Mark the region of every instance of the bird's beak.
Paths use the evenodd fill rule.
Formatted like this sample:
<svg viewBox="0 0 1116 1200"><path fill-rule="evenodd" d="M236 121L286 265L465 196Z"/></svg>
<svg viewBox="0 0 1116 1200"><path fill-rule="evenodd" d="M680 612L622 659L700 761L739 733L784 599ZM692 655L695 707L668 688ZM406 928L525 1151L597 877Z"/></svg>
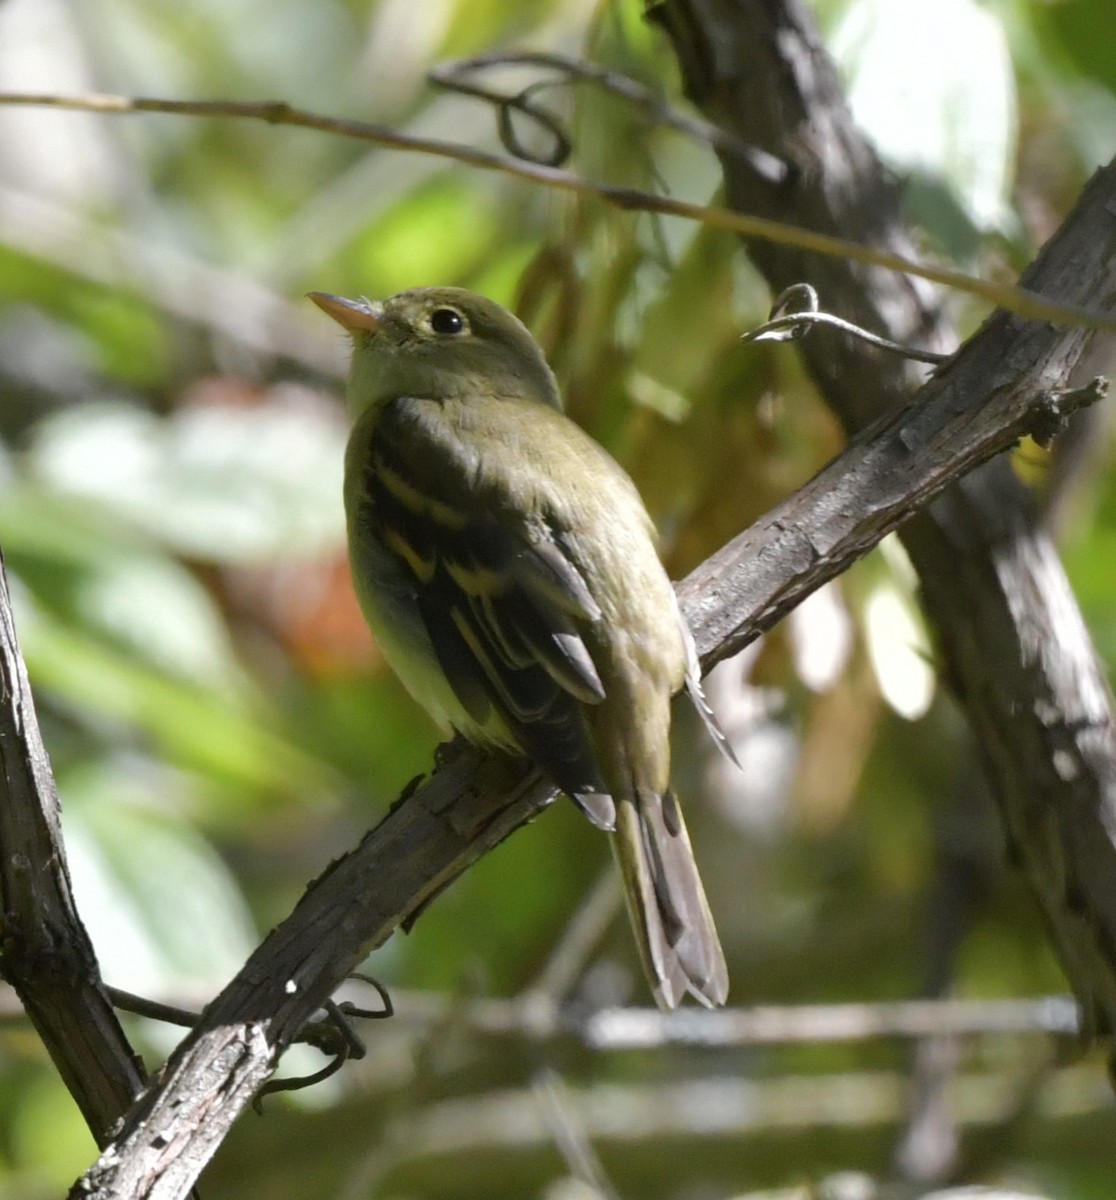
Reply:
<svg viewBox="0 0 1116 1200"><path fill-rule="evenodd" d="M375 332L380 326L383 318L383 306L379 301L353 300L328 293L314 291L307 294L307 298L313 301L316 305L351 333L360 330Z"/></svg>

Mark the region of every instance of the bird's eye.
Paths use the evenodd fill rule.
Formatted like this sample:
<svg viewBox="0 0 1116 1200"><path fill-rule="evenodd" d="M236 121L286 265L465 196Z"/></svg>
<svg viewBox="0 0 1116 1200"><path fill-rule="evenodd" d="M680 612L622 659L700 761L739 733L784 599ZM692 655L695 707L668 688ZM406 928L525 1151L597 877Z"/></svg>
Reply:
<svg viewBox="0 0 1116 1200"><path fill-rule="evenodd" d="M465 319L457 310L447 307L437 309L432 312L429 319L430 328L437 334L449 336L461 334L467 331L467 323Z"/></svg>

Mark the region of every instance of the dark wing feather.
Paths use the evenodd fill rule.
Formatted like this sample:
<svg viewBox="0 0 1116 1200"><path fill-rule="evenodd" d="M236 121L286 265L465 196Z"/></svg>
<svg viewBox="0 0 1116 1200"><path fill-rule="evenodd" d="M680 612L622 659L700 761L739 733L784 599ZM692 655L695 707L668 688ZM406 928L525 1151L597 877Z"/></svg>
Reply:
<svg viewBox="0 0 1116 1200"><path fill-rule="evenodd" d="M603 700L604 688L582 631L601 614L583 577L561 547L560 536L541 519L511 518L506 505L498 517L492 509L495 497L482 489L498 488L498 481L480 478L472 453L438 429L434 403L404 399L389 404L377 423L365 480L375 529L383 543L405 563L413 579L417 605L440 665L461 705L477 725L485 725L494 709L526 755L551 772L558 785L575 797L595 822L611 828L612 808L591 743L583 708Z"/></svg>

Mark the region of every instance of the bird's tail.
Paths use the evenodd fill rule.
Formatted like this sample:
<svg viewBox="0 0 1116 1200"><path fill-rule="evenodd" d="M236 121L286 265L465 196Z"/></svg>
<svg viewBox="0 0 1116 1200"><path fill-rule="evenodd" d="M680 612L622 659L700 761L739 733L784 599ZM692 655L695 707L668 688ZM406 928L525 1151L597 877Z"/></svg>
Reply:
<svg viewBox="0 0 1116 1200"><path fill-rule="evenodd" d="M611 841L620 867L629 912L646 973L660 1007L674 1009L687 992L709 1007L724 1004L729 985L725 960L679 807L672 792L658 793L641 789L631 798L617 799L615 831Z"/></svg>

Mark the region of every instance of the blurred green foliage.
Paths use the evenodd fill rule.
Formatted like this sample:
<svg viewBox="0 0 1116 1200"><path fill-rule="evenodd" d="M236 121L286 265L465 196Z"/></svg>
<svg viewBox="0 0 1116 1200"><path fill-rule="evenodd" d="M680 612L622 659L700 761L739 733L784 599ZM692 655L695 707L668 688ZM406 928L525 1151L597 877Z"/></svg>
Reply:
<svg viewBox="0 0 1116 1200"><path fill-rule="evenodd" d="M346 346L300 295L311 288L371 296L435 282L470 286L520 310L548 349L572 413L628 466L660 525L672 571L680 576L813 473L841 444L789 348L740 348L738 333L763 317L769 300L735 238L675 220L628 214L494 173L300 130L216 119L114 118L0 108L0 538L16 597L18 627L65 807L67 845L81 906L110 983L172 1001L204 1003L331 858L352 844L429 762L438 734L385 670L357 613L346 576L339 485L346 422L337 399ZM904 999L949 979L953 995L1028 996L1065 989L1030 901L1010 872L958 718L937 686L908 571L895 547L864 562L709 685L747 769L726 775L698 736L680 728L677 753L698 854L727 947L737 1004ZM369 1059L239 1125L208 1174L206 1196L579 1196L538 1083L544 1065L567 1081L567 1117L586 1126L620 1195L731 1196L851 1170L885 1177L904 1127L909 1047L893 1043L593 1055L573 1040L477 1034L464 1018L425 1022L400 1018L368 1029ZM633 76L683 107L669 50L631 0L402 0L163 5L104 0L95 9L13 0L0 6L0 89L284 101L499 150L492 110L427 86L426 71L448 57L518 46L584 55ZM910 217L937 256L987 275L1017 270L1051 230L1116 132L1108 2L818 0L817 12L845 73L857 114L903 181ZM535 980L609 861L606 841L563 803L475 868L368 964L385 985L458 998L510 996ZM954 1112L975 1177L1084 1200L1110 1194L1111 1101L1096 1061L1059 1069L1044 1040L987 1036L960 1046ZM585 83L542 92L573 138L573 171L702 203L716 198L720 174L710 151ZM0 1197L53 1196L89 1163L93 1148L35 1038L13 1013L0 1040ZM1116 661L1116 493L1111 428L1100 411L1071 449L1024 464L1042 485L1071 453L1056 494L1070 571L1104 656ZM614 915L571 983L574 1006L646 1002L625 923ZM705 1134L677 1085L737 1081L753 1108L738 1128ZM173 1031L130 1025L153 1065L174 1043ZM511 68L492 77L516 89L535 76ZM957 300L963 325L982 314ZM655 1102L676 1119L653 1125Z"/></svg>

